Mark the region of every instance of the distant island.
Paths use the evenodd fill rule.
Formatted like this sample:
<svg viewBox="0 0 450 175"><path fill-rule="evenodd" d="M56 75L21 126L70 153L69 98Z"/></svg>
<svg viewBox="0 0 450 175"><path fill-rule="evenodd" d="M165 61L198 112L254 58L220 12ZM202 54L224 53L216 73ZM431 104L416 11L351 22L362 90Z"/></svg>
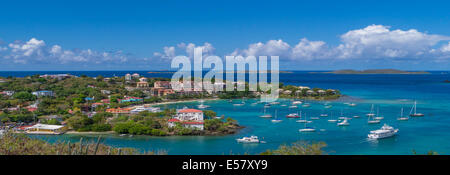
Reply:
<svg viewBox="0 0 450 175"><path fill-rule="evenodd" d="M338 70L330 72L315 72L318 73L337 74L430 74L429 72L421 71L405 71L393 69L376 69L360 70L362 71L358 70L344 69L346 70Z"/></svg>

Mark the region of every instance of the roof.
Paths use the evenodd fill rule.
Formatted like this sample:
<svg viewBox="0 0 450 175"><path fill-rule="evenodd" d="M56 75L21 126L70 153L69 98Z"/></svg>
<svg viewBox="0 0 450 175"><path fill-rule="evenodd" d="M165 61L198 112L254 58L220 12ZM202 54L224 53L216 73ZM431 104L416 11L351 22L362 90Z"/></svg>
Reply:
<svg viewBox="0 0 450 175"><path fill-rule="evenodd" d="M204 113L200 110L194 109L181 109L183 110L179 110L178 113Z"/></svg>
<svg viewBox="0 0 450 175"><path fill-rule="evenodd" d="M180 120L178 119L172 118L174 119L169 119L168 122L180 122Z"/></svg>
<svg viewBox="0 0 450 175"><path fill-rule="evenodd" d="M38 124L34 125L28 128L32 129L30 128L45 129L54 130L59 129L65 126L61 125L53 125L41 124Z"/></svg>

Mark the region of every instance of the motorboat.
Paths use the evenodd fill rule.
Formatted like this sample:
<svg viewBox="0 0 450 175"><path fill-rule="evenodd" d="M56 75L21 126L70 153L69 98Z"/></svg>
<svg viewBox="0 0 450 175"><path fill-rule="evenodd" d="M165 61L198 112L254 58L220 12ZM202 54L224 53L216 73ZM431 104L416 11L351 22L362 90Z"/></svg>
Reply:
<svg viewBox="0 0 450 175"><path fill-rule="evenodd" d="M236 142L243 143L258 143L260 142L257 136L252 136L248 137L244 137L239 139L235 139L238 141Z"/></svg>
<svg viewBox="0 0 450 175"><path fill-rule="evenodd" d="M346 120L348 119L344 119L342 122L338 123L337 122L337 126L347 126L351 124Z"/></svg>
<svg viewBox="0 0 450 175"><path fill-rule="evenodd" d="M300 118L299 114L297 113L293 113L286 115L286 118Z"/></svg>
<svg viewBox="0 0 450 175"><path fill-rule="evenodd" d="M368 134L368 138L373 139L379 139L386 138L394 136L398 133L399 130L392 127L386 124L384 124L381 128L381 129L376 130L372 131Z"/></svg>

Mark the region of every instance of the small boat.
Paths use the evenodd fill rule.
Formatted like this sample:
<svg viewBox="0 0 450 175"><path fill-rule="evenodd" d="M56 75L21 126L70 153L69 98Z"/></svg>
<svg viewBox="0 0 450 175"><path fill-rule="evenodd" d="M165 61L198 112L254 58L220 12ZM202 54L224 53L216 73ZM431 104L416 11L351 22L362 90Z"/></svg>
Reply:
<svg viewBox="0 0 450 175"><path fill-rule="evenodd" d="M377 120L381 120L385 118L383 117L376 117L373 119Z"/></svg>
<svg viewBox="0 0 450 175"><path fill-rule="evenodd" d="M307 127L307 123L309 122L305 122L304 127L303 129L299 129L299 132L314 132L317 130L315 128L311 127ZM306 116L305 114L305 118L306 120Z"/></svg>
<svg viewBox="0 0 450 175"><path fill-rule="evenodd" d="M410 120L409 119L409 117L405 116L403 116L403 108L401 108L401 113L399 118L397 118L397 120L402 121Z"/></svg>
<svg viewBox="0 0 450 175"><path fill-rule="evenodd" d="M122 136L126 136L126 134L120 134L119 136L124 137Z"/></svg>
<svg viewBox="0 0 450 175"><path fill-rule="evenodd" d="M236 103L238 104L233 104L233 106L244 106L246 104L244 103Z"/></svg>
<svg viewBox="0 0 450 175"><path fill-rule="evenodd" d="M370 120L369 119L368 124L378 124L381 122L378 120Z"/></svg>
<svg viewBox="0 0 450 175"><path fill-rule="evenodd" d="M305 119L295 121L298 123L310 123L313 121L308 121L306 118L306 113L304 114L305 118Z"/></svg>
<svg viewBox="0 0 450 175"><path fill-rule="evenodd" d="M270 108L271 106L271 105L267 103L267 104L264 105L264 108Z"/></svg>
<svg viewBox="0 0 450 175"><path fill-rule="evenodd" d="M300 118L299 114L297 113L293 113L286 115L286 118Z"/></svg>
<svg viewBox="0 0 450 175"><path fill-rule="evenodd" d="M260 142L257 136L252 136L248 137L244 137L239 139L235 139L238 141L236 142L243 143L258 143Z"/></svg>
<svg viewBox="0 0 450 175"><path fill-rule="evenodd" d="M356 115L354 116L352 117L354 118L360 118L360 116Z"/></svg>
<svg viewBox="0 0 450 175"><path fill-rule="evenodd" d="M356 106L358 105L354 103L351 103L347 105L353 107Z"/></svg>
<svg viewBox="0 0 450 175"><path fill-rule="evenodd" d="M304 102L300 101L293 101L292 103L293 105L302 104Z"/></svg>
<svg viewBox="0 0 450 175"><path fill-rule="evenodd" d="M351 124L346 120L348 119L344 119L342 122L338 123L337 122L337 126L347 126Z"/></svg>
<svg viewBox="0 0 450 175"><path fill-rule="evenodd" d="M327 109L332 108L332 105L326 105L325 108Z"/></svg>
<svg viewBox="0 0 450 175"><path fill-rule="evenodd" d="M310 117L311 120L319 120L321 118L317 117Z"/></svg>
<svg viewBox="0 0 450 175"><path fill-rule="evenodd" d="M299 129L299 132L314 132L317 130L314 128L310 127L306 127L302 129Z"/></svg>
<svg viewBox="0 0 450 175"><path fill-rule="evenodd" d="M272 102L268 104L275 105L280 104L280 102Z"/></svg>
<svg viewBox="0 0 450 175"><path fill-rule="evenodd" d="M373 139L379 139L386 138L394 136L398 133L399 130L392 127L386 124L385 124L380 128L382 129L374 130L375 131L370 131L370 134L368 134L368 138Z"/></svg>
<svg viewBox="0 0 450 175"><path fill-rule="evenodd" d="M410 112L410 116L413 117L422 117L425 115L421 113L417 113L417 100L416 102L415 100L414 105L412 108Z"/></svg>
<svg viewBox="0 0 450 175"><path fill-rule="evenodd" d="M289 108L292 108L290 109L294 108L298 108L298 106L289 106Z"/></svg>
<svg viewBox="0 0 450 175"><path fill-rule="evenodd" d="M283 104L279 106L283 107L286 107L288 105L285 104Z"/></svg>
<svg viewBox="0 0 450 175"><path fill-rule="evenodd" d="M201 109L205 109L209 107L208 105L200 104L201 105L197 105L197 108Z"/></svg>
<svg viewBox="0 0 450 175"><path fill-rule="evenodd" d="M275 111L275 119L271 120L272 123L278 123L283 121L281 120L279 120L277 116L277 111Z"/></svg>
<svg viewBox="0 0 450 175"><path fill-rule="evenodd" d="M320 117L328 117L328 114L320 114Z"/></svg>
<svg viewBox="0 0 450 175"><path fill-rule="evenodd" d="M308 103L306 103L301 106L303 107L308 107L312 106Z"/></svg>

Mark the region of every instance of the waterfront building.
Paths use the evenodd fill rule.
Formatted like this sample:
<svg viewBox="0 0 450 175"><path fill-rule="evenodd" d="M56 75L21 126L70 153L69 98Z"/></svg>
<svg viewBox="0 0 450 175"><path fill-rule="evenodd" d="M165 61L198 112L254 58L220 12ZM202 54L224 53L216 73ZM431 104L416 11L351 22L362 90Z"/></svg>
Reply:
<svg viewBox="0 0 450 175"><path fill-rule="evenodd" d="M171 84L170 81L155 81L154 84L154 88L166 88L170 89L171 88Z"/></svg>
<svg viewBox="0 0 450 175"><path fill-rule="evenodd" d="M26 131L24 131L28 134L62 134L67 130L66 126L62 125L53 125L41 124L37 124L30 127L26 128Z"/></svg>
<svg viewBox="0 0 450 175"><path fill-rule="evenodd" d="M132 77L137 79L138 78L141 76L137 73L133 73L135 74L132 74Z"/></svg>

